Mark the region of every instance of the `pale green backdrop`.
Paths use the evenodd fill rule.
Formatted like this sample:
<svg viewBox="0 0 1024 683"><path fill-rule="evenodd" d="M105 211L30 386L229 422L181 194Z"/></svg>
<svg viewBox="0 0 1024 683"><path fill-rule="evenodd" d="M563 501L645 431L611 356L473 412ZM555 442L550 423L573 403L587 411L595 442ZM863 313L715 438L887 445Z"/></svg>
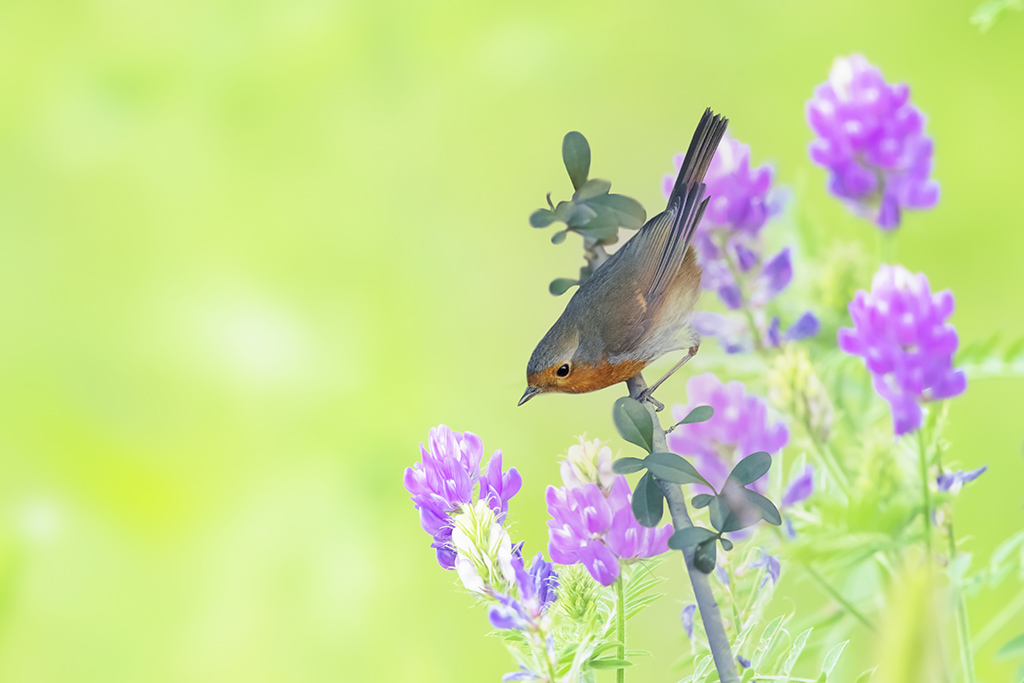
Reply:
<svg viewBox="0 0 1024 683"><path fill-rule="evenodd" d="M984 36L967 22L975 2L674 1L670 2L352 2L343 0L19 1L0 3L0 372L3 392L0 408L0 681L89 682L496 681L513 666L479 610L438 567L400 481L432 424L474 431L524 474L524 489L512 504L513 530L531 553L546 542L543 487L557 479L556 456L579 434L612 438L608 408L618 389L580 397L546 397L517 409L528 352L565 303L546 293L549 279L572 274L581 261L575 237L557 249L525 220L547 193L569 194L558 151L563 133L581 129L594 148L593 172L658 211L660 180L706 105L728 114L733 135L752 145L755 163L771 160L820 231L876 249L876 230L850 216L824 191L824 173L807 161L803 105L836 56L861 51L893 81L907 81L934 137L942 200L933 212L908 217L898 239L898 259L957 296L956 324L964 341L1024 334L1021 263L1024 248L1023 16L1011 14ZM952 403L952 460L991 471L959 497L958 526L979 559L1024 522L1022 381L985 379ZM671 596L640 616L629 636L655 653L629 674L632 681L674 681L671 664L683 645L677 614L688 589L674 558L664 565ZM970 603L979 624L1009 598L1011 585ZM994 664L991 646L978 655L985 681L1009 680L1010 664ZM784 568L779 599L814 590ZM683 378L664 387L664 400L682 398ZM1024 630L1024 616L1000 637Z"/></svg>

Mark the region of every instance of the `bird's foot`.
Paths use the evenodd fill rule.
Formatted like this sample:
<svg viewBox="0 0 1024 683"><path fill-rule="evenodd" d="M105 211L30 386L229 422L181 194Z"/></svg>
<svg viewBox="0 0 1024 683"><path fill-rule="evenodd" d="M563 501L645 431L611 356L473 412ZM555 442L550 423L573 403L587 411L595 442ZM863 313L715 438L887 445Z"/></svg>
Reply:
<svg viewBox="0 0 1024 683"><path fill-rule="evenodd" d="M648 402L655 407L655 412L660 412L664 409L665 405L653 397L652 392L653 386L641 392L637 398L641 403Z"/></svg>

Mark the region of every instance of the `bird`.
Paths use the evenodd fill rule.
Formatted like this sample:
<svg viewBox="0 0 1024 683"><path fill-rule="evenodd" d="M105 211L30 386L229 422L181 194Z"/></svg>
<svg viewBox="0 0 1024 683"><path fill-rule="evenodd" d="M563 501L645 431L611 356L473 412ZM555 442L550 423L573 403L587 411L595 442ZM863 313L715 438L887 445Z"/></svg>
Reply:
<svg viewBox="0 0 1024 683"><path fill-rule="evenodd" d="M543 393L586 393L629 380L658 358L674 351L687 350L682 360L640 396L660 410L663 406L652 397L653 391L699 351L700 337L693 324L693 313L700 294L701 268L691 241L709 201L703 180L729 121L707 108L697 126L664 211L647 221L640 230L589 277L577 290L558 319L538 343L527 364L527 388L518 406Z"/></svg>

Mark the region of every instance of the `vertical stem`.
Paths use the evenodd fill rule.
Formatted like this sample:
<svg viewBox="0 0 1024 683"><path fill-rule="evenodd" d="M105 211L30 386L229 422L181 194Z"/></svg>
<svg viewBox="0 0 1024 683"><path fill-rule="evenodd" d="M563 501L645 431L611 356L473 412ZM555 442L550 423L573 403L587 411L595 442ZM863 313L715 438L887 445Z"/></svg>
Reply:
<svg viewBox="0 0 1024 683"><path fill-rule="evenodd" d="M920 471L922 484L924 532L928 560L930 563L932 552L930 485L928 478L927 447L923 429L918 429Z"/></svg>
<svg viewBox="0 0 1024 683"><path fill-rule="evenodd" d="M621 566L618 578L616 580L616 605L617 623L618 657L620 660L625 659L626 654L625 645L626 632L625 627L625 603L623 585L623 576ZM625 669L621 668L616 671L616 679L617 683L624 683L625 679Z"/></svg>
<svg viewBox="0 0 1024 683"><path fill-rule="evenodd" d="M743 281L728 249L728 239L722 239L718 246L722 253L728 269L734 280L740 292L741 304L741 309L747 319L756 352L764 352L764 346L762 338L744 292Z"/></svg>
<svg viewBox="0 0 1024 683"><path fill-rule="evenodd" d="M694 548L692 546L682 552L698 608L718 675L721 683L738 683L739 679L729 641L718 605L713 594L708 576L693 565ZM675 530L692 527L681 485L657 480L665 496ZM668 451L665 433L652 406L645 405L652 416L654 430L653 437L655 451ZM631 397L636 399L647 386L640 373L626 381Z"/></svg>
<svg viewBox="0 0 1024 683"><path fill-rule="evenodd" d="M973 655L967 610L966 599L959 585L954 585L955 608L959 643L964 679L965 683L975 683L975 677ZM950 561L956 556L957 552L953 526L950 522L947 526L949 545Z"/></svg>

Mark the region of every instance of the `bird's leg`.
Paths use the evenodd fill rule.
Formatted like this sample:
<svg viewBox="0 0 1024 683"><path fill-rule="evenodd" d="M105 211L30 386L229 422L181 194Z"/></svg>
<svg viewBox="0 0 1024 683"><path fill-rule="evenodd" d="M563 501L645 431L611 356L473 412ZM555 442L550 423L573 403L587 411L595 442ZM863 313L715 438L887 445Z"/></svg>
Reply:
<svg viewBox="0 0 1024 683"><path fill-rule="evenodd" d="M638 398L641 402L648 401L652 403L655 407L658 413L664 408L663 404L653 398L653 392L665 381L696 355L699 349L699 344L689 348L687 353L676 365L657 381L642 392Z"/></svg>

